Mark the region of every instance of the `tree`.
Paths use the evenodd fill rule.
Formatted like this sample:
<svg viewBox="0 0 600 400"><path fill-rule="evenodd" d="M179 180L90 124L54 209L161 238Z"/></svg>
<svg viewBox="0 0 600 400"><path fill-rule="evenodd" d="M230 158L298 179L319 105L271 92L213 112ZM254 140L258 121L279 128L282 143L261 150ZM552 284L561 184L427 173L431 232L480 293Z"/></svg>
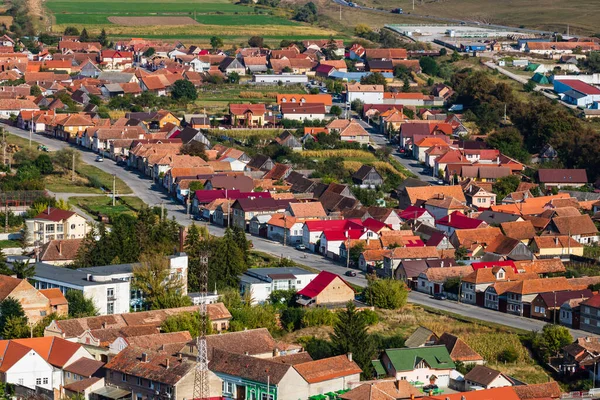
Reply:
<svg viewBox="0 0 600 400"><path fill-rule="evenodd" d="M13 339L26 338L30 336L30 329L27 324L27 319L24 317L6 317L1 333L2 333L2 338L6 340Z"/></svg>
<svg viewBox="0 0 600 400"><path fill-rule="evenodd" d="M293 17L293 19L301 22L314 23L317 19L317 7L313 2L309 2L297 9L296 13Z"/></svg>
<svg viewBox="0 0 600 400"><path fill-rule="evenodd" d="M444 56L448 53L447 52L446 48L441 48L439 51L439 55L442 56Z"/></svg>
<svg viewBox="0 0 600 400"><path fill-rule="evenodd" d="M53 168L53 164L51 159L49 155L44 153L43 153L38 156L34 162L35 167L39 170L42 175L48 175L52 173L54 169Z"/></svg>
<svg viewBox="0 0 600 400"><path fill-rule="evenodd" d="M0 251L0 275L5 275L9 276L13 275L13 271L8 267L6 257L2 251Z"/></svg>
<svg viewBox="0 0 600 400"><path fill-rule="evenodd" d="M210 39L210 44L213 50L216 50L222 47L223 47L223 41L220 37L214 36L213 35Z"/></svg>
<svg viewBox="0 0 600 400"><path fill-rule="evenodd" d="M454 294L458 296L460 290L461 282L462 282L460 277L450 277L444 282L443 287L445 292Z"/></svg>
<svg viewBox="0 0 600 400"><path fill-rule="evenodd" d="M82 291L76 290L68 290L65 296L68 302L68 311L69 317L74 318L78 318L89 317L98 315L99 311L96 307L94 303L93 299L85 297Z"/></svg>
<svg viewBox="0 0 600 400"><path fill-rule="evenodd" d="M32 85L30 89L30 95L36 97L41 95L43 93L38 85Z"/></svg>
<svg viewBox="0 0 600 400"><path fill-rule="evenodd" d="M101 31L101 32L97 39L99 43L103 46L107 46L108 43L107 34L104 28Z"/></svg>
<svg viewBox="0 0 600 400"><path fill-rule="evenodd" d="M354 31L355 35L361 37L365 37L372 33L373 32L370 26L366 24L357 24L354 29Z"/></svg>
<svg viewBox="0 0 600 400"><path fill-rule="evenodd" d="M517 129L513 127L499 128L487 137L486 142L492 147L499 150L503 154L516 159L521 162L526 163L530 162L530 155L524 145L523 141L523 137Z"/></svg>
<svg viewBox="0 0 600 400"><path fill-rule="evenodd" d="M374 72L361 78L361 84L370 85L383 85L385 90L386 86L387 88L387 83L386 79L382 74L378 72Z"/></svg>
<svg viewBox="0 0 600 400"><path fill-rule="evenodd" d="M410 90L410 82L408 77L404 77L403 82L402 91L405 92L409 92Z"/></svg>
<svg viewBox="0 0 600 400"><path fill-rule="evenodd" d="M184 312L170 316L165 320L161 326L161 331L166 333L175 332L188 331L193 338L199 336L200 316L199 312ZM209 320L207 324L207 334L212 334L212 325Z"/></svg>
<svg viewBox="0 0 600 400"><path fill-rule="evenodd" d="M468 251L467 248L461 246L455 250L455 258L457 261L466 259L468 255Z"/></svg>
<svg viewBox="0 0 600 400"><path fill-rule="evenodd" d="M69 26L65 28L64 33L65 36L79 36L80 34L79 30L75 27Z"/></svg>
<svg viewBox="0 0 600 400"><path fill-rule="evenodd" d="M141 257L141 262L133 267L133 283L132 287L140 291L142 295L143 301L147 308L153 310L186 306L191 305L191 299L181 293L185 284L180 277L172 275L167 261L164 257L147 256L145 255Z"/></svg>
<svg viewBox="0 0 600 400"><path fill-rule="evenodd" d="M152 57L155 53L155 49L153 47L149 47L145 52L144 50L143 56L147 58Z"/></svg>
<svg viewBox="0 0 600 400"><path fill-rule="evenodd" d="M439 71L439 67L438 63L431 57L427 56L425 57L421 57L419 61L419 64L423 72L424 73L431 76L437 76Z"/></svg>
<svg viewBox="0 0 600 400"><path fill-rule="evenodd" d="M365 320L356 309L354 302L349 302L344 310L338 312L338 320L334 326L333 332L330 336L332 344L335 354L346 354L352 352L354 360L363 371L364 376L372 376L372 368L371 361L375 354L375 350L374 341L367 331L367 325Z"/></svg>
<svg viewBox="0 0 600 400"><path fill-rule="evenodd" d="M241 297L240 292L237 288L227 288L219 291L219 302L222 302L228 310L235 308L241 308L244 304Z"/></svg>
<svg viewBox="0 0 600 400"><path fill-rule="evenodd" d="M451 62L456 62L460 60L460 56L458 52L457 51L453 51L453 52L451 56Z"/></svg>
<svg viewBox="0 0 600 400"><path fill-rule="evenodd" d="M171 93L172 98L177 101L181 100L183 101L192 102L196 100L198 96L197 90L192 82L184 79L181 79L174 82L172 86Z"/></svg>
<svg viewBox="0 0 600 400"><path fill-rule="evenodd" d="M26 318L25 313L20 302L16 298L8 297L0 302L0 327L3 327L6 323L8 318Z"/></svg>
<svg viewBox="0 0 600 400"><path fill-rule="evenodd" d="M199 157L205 160L209 159L208 158L205 151L206 147L203 143L193 140L188 143L181 146L180 150L180 154L195 156Z"/></svg>
<svg viewBox="0 0 600 400"><path fill-rule="evenodd" d="M264 44L264 39L260 36L252 36L248 41L248 45L251 47L255 47L262 48Z"/></svg>
<svg viewBox="0 0 600 400"><path fill-rule="evenodd" d="M55 164L56 164L63 168L65 173L70 173L73 166L73 159L75 162L75 169L79 166L81 162L81 155L79 151L69 148L64 148L55 152L52 157Z"/></svg>
<svg viewBox="0 0 600 400"><path fill-rule="evenodd" d="M406 286L401 280L383 279L379 279L368 275L368 283L367 288L365 291L365 298L368 304L378 308L390 309L394 310L399 309L405 306L408 298L408 291Z"/></svg>
<svg viewBox="0 0 600 400"><path fill-rule="evenodd" d="M17 277L19 279L27 279L32 278L35 274L35 264L30 265L29 261L13 261L13 272Z"/></svg>
<svg viewBox="0 0 600 400"><path fill-rule="evenodd" d="M86 28L83 28L79 37L79 41L82 42L88 42L90 39L87 31Z"/></svg>
<svg viewBox="0 0 600 400"><path fill-rule="evenodd" d="M32 333L33 337L43 337L45 328L49 326L49 324L53 321L66 319L68 317L61 315L56 314L58 313L52 313L47 315L35 324L32 329Z"/></svg>
<svg viewBox="0 0 600 400"><path fill-rule="evenodd" d="M349 253L349 258L350 262L354 265L357 265L359 261L360 256L365 250L365 246L363 242L359 242L350 248Z"/></svg>
<svg viewBox="0 0 600 400"><path fill-rule="evenodd" d="M352 101L351 105L351 109L356 112L360 114L362 114L364 106L364 102L363 101L359 99L356 99Z"/></svg>
<svg viewBox="0 0 600 400"><path fill-rule="evenodd" d="M234 71L228 74L228 82L232 84L236 84L239 83L240 79L240 74Z"/></svg>
<svg viewBox="0 0 600 400"><path fill-rule="evenodd" d="M533 80L529 80L523 87L525 92L533 92L537 85Z"/></svg>
<svg viewBox="0 0 600 400"><path fill-rule="evenodd" d="M218 241L214 252L209 260L210 284L211 288L216 283L217 287L221 288L230 287L238 287L239 279L239 275L243 274L247 269L244 251L239 247L232 229L227 228L223 237Z"/></svg>
<svg viewBox="0 0 600 400"><path fill-rule="evenodd" d="M521 181L520 177L512 174L508 176L499 178L493 185L493 192L496 193L498 199L500 200L507 196L510 193L514 192L518 187Z"/></svg>
<svg viewBox="0 0 600 400"><path fill-rule="evenodd" d="M336 117L340 117L342 114L343 111L340 106L334 105L330 108L330 113L336 116Z"/></svg>
<svg viewBox="0 0 600 400"><path fill-rule="evenodd" d="M548 350L551 354L557 355L561 351L563 347L573 342L573 339L569 331L566 327L552 324L548 324L543 327L542 332L542 336L546 346Z"/></svg>

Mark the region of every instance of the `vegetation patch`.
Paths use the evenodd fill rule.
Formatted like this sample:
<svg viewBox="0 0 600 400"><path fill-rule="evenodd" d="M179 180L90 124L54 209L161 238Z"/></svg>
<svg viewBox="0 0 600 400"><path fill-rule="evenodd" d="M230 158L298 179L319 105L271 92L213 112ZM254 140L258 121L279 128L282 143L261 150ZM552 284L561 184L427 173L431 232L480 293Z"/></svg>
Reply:
<svg viewBox="0 0 600 400"><path fill-rule="evenodd" d="M199 23L193 19L186 16L168 17L170 16L157 16L153 17L137 16L136 17L130 16L127 17L111 16L107 18L111 23L119 25L130 26L164 25L163 26L173 25L177 26L182 25L195 25Z"/></svg>

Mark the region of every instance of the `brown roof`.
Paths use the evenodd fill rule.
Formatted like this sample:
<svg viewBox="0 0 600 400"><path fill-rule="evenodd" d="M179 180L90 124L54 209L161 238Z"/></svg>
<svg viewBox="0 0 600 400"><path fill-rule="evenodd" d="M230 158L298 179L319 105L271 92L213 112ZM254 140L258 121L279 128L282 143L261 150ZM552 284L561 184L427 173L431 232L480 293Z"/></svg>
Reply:
<svg viewBox="0 0 600 400"><path fill-rule="evenodd" d="M0 275L0 301L4 300L23 280L16 278L9 276L4 275Z"/></svg>
<svg viewBox="0 0 600 400"><path fill-rule="evenodd" d="M554 381L546 383L525 385L519 386L514 386L513 388L521 400L537 399L548 398L560 398L562 393L561 389L557 382Z"/></svg>
<svg viewBox="0 0 600 400"><path fill-rule="evenodd" d="M42 246L40 254L40 261L67 261L74 260L76 256L83 239L62 239L60 240L52 240Z"/></svg>
<svg viewBox="0 0 600 400"><path fill-rule="evenodd" d="M106 364L106 369L170 385L175 385L185 376L189 373L194 371L195 363L185 358L181 360L167 352L159 351L132 346L128 346L120 352ZM142 354L147 355L147 362L142 362Z"/></svg>
<svg viewBox="0 0 600 400"><path fill-rule="evenodd" d="M24 109L30 109L37 110L40 108L33 101L24 99L0 99L0 110L18 110L20 111Z"/></svg>
<svg viewBox="0 0 600 400"><path fill-rule="evenodd" d="M390 258L395 259L412 259L419 258L417 259L428 258L439 258L439 256L436 248L431 246L424 246L422 247L398 247L393 249Z"/></svg>
<svg viewBox="0 0 600 400"><path fill-rule="evenodd" d="M367 262L372 261L383 261L384 257L388 257L390 256L392 251L390 250L367 250L362 253L363 257Z"/></svg>
<svg viewBox="0 0 600 400"><path fill-rule="evenodd" d="M281 363L273 360L232 353L218 349L213 350L213 356L209 364L210 371L222 373L261 383L277 385L292 367L290 364Z"/></svg>
<svg viewBox="0 0 600 400"><path fill-rule="evenodd" d="M315 218L326 217L327 215L321 203L319 202L307 202L303 203L291 203L289 207L293 215L297 218Z"/></svg>
<svg viewBox="0 0 600 400"><path fill-rule="evenodd" d="M573 289L573 285L564 277L555 277L553 278L541 278L515 282L514 286L510 287L509 292L516 293L524 295L529 294L543 293L557 291L569 290Z"/></svg>
<svg viewBox="0 0 600 400"><path fill-rule="evenodd" d="M90 377L95 374L98 370L104 366L104 362L93 359L83 358L83 357L78 360L62 368L66 371L85 377Z"/></svg>
<svg viewBox="0 0 600 400"><path fill-rule="evenodd" d="M520 275L524 275L530 278L538 278L537 274L529 275L531 274L516 274L511 267L494 267L492 268L481 268L468 275L462 279L465 282L473 283L477 284L484 283L490 283L498 281L511 281L523 279ZM496 273L501 269L505 271L504 279L496 279Z"/></svg>
<svg viewBox="0 0 600 400"><path fill-rule="evenodd" d="M466 374L464 378L472 382L480 384L485 387L491 384L497 377L501 375L501 372L487 367L482 365L476 365L473 369Z"/></svg>
<svg viewBox="0 0 600 400"><path fill-rule="evenodd" d="M455 277L462 277L467 275L473 272L473 268L470 266L454 266L456 267L433 268L428 268L424 273L428 280L432 282L445 282L447 279Z"/></svg>
<svg viewBox="0 0 600 400"><path fill-rule="evenodd" d="M483 357L476 352L461 339L456 336L446 333L444 333L439 339L437 343L439 345L444 345L447 349L449 354L453 361L459 361L463 362L468 361L476 361L483 360Z"/></svg>
<svg viewBox="0 0 600 400"><path fill-rule="evenodd" d="M134 336L126 338L126 340L130 346L136 346L142 348L156 350L156 351L160 350L163 345L175 343L185 343L192 339L191 334L187 331L179 331L181 332L159 333L147 335Z"/></svg>
<svg viewBox="0 0 600 400"><path fill-rule="evenodd" d="M257 114L261 115L266 113L266 109L264 104L230 104L229 108L231 114L236 115L242 115L247 112L251 112L253 114Z"/></svg>
<svg viewBox="0 0 600 400"><path fill-rule="evenodd" d="M486 227L488 228L467 229L463 229L455 230L454 235L458 242L458 246L463 246L469 248L474 244L482 244L484 247L495 240L498 236L502 236L502 233L499 228L495 227Z"/></svg>
<svg viewBox="0 0 600 400"><path fill-rule="evenodd" d="M409 198L410 203L414 205L418 200L426 201L436 196L441 194L453 197L461 202L465 203L466 201L461 185L454 185L452 186L432 186L410 187L406 187L405 189Z"/></svg>
<svg viewBox="0 0 600 400"><path fill-rule="evenodd" d="M424 396L420 391L405 380L379 380L377 381L364 383L357 387L339 396L341 399L348 400L382 400L405 399L411 398L411 396L418 397L416 398Z"/></svg>
<svg viewBox="0 0 600 400"><path fill-rule="evenodd" d="M577 248L584 246L578 242L574 239L568 236L564 235L560 235L554 236L549 235L547 236L538 236L534 237L534 242L538 249L548 249L552 248L554 249Z"/></svg>
<svg viewBox="0 0 600 400"><path fill-rule="evenodd" d="M490 243L488 245L485 250L486 252L493 253L500 255L508 255L520 242L519 240L510 238L503 236L498 236Z"/></svg>
<svg viewBox="0 0 600 400"><path fill-rule="evenodd" d="M85 390L102 379L103 378L96 377L92 377L77 381L75 381L69 384L63 386L63 389L73 392L80 393L84 392Z"/></svg>
<svg viewBox="0 0 600 400"><path fill-rule="evenodd" d="M160 326L167 317L185 312L196 312L199 308L199 306L184 307L131 313L107 315L55 321L56 325L62 332L66 338L72 338L80 335L87 330L91 330L113 328L121 328L135 326ZM231 315L222 303L208 304L207 310L212 321L226 319L230 319Z"/></svg>
<svg viewBox="0 0 600 400"><path fill-rule="evenodd" d="M299 374L310 384L339 378L362 373L361 369L355 362L350 360L346 355L341 355L339 356L331 357L305 363L295 365L294 367Z"/></svg>
<svg viewBox="0 0 600 400"><path fill-rule="evenodd" d="M543 274L548 273L565 272L565 267L562 261L558 258L554 258L550 259L543 259L533 260L517 261L513 262L518 270L525 270L525 272L530 273Z"/></svg>
<svg viewBox="0 0 600 400"><path fill-rule="evenodd" d="M56 288L53 288L49 289L40 289L39 292L47 298L49 299L51 307L52 306L65 305L69 304L67 300L60 289Z"/></svg>
<svg viewBox="0 0 600 400"><path fill-rule="evenodd" d="M345 128L343 128L340 132L340 136L344 137L345 136L369 136L368 132L357 122L353 120L352 120L350 124Z"/></svg>
<svg viewBox="0 0 600 400"><path fill-rule="evenodd" d="M517 221L513 222L509 222L501 223L501 228L505 235L510 238L520 240L531 239L535 237L536 235L535 229L531 221Z"/></svg>
<svg viewBox="0 0 600 400"><path fill-rule="evenodd" d="M597 234L598 230L595 225L591 218L588 214L584 214L579 216L573 217L555 217L551 220L556 227L559 233L568 235Z"/></svg>
<svg viewBox="0 0 600 400"><path fill-rule="evenodd" d="M587 183L588 181L587 175L585 169L539 169L538 171L539 181L542 183L562 183L566 184L573 183Z"/></svg>

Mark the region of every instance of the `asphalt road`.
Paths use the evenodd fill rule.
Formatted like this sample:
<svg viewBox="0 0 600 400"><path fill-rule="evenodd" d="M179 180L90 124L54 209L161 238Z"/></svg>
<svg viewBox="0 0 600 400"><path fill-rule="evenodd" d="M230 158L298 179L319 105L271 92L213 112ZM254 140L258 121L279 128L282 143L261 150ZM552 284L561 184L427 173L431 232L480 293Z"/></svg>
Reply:
<svg viewBox="0 0 600 400"><path fill-rule="evenodd" d="M47 146L49 150L54 151L69 147L73 148L79 151L84 162L91 164L108 173L115 174L129 185L135 195L151 206L163 204L170 216L174 216L179 223L187 226L193 222L186 214L184 207L171 199L156 185L150 180L133 171L126 170L119 166L111 160L107 159L100 163L95 161L96 154L65 142L49 138L35 133L32 140ZM477 319L526 330L541 330L546 323L535 320L489 310L448 300L444 301L435 300L428 295L412 291L409 296L410 302ZM287 258L309 267L334 273L342 276L349 270L343 266L321 256L305 251L300 251L288 246L282 246L281 243L253 236L249 236L253 243L255 250ZM358 275L354 277L343 276L347 281L361 287L366 287L366 279L364 273L354 270ZM1 124L10 133L23 138L29 139L29 133L14 127ZM210 224L205 224L212 235L223 236L224 229ZM571 330L573 337L594 336L589 333L577 330Z"/></svg>

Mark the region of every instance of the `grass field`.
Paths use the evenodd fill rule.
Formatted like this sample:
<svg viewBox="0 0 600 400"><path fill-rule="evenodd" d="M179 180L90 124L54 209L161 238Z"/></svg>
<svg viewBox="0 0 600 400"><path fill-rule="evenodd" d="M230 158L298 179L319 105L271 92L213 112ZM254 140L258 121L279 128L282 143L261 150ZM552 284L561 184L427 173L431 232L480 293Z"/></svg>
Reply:
<svg viewBox="0 0 600 400"><path fill-rule="evenodd" d="M18 241L14 240L0 240L0 249L11 248L16 248L20 247L20 245Z"/></svg>
<svg viewBox="0 0 600 400"><path fill-rule="evenodd" d="M110 174L103 171L98 168L91 165L85 164L81 164L76 168L76 172L80 175L87 178L92 182L96 182L101 185L104 189L112 190L113 182L113 176ZM131 189L119 178L117 177L115 181L115 185L117 194L127 194L131 193Z"/></svg>
<svg viewBox="0 0 600 400"><path fill-rule="evenodd" d="M75 0L48 0L44 5L55 21L52 27L55 32L61 32L68 26L85 27L90 34L97 34L104 28L112 39L131 37L143 37L154 39L191 41L197 44L208 44L210 38L214 35L221 37L228 44L238 45L254 35L263 36L267 42L272 44L284 39L306 39L327 38L338 33L329 29L303 24L290 20L291 10L283 7L274 9L257 6L244 6L235 4L228 0L213 0L185 1L181 2L173 0L134 0L126 2L114 0L83 2ZM128 26L110 23L109 17L127 17L133 19L141 17L167 16L173 18L182 17L195 18L199 25L175 25L163 26L158 22L154 25L139 24L139 26Z"/></svg>
<svg viewBox="0 0 600 400"><path fill-rule="evenodd" d="M69 203L82 209L95 214L97 213L108 216L110 218L125 213L125 214L136 215L136 211L137 211L146 205L139 197L127 196L117 199L114 208L112 205L112 198L107 196L96 196L94 197L73 197L69 199Z"/></svg>

